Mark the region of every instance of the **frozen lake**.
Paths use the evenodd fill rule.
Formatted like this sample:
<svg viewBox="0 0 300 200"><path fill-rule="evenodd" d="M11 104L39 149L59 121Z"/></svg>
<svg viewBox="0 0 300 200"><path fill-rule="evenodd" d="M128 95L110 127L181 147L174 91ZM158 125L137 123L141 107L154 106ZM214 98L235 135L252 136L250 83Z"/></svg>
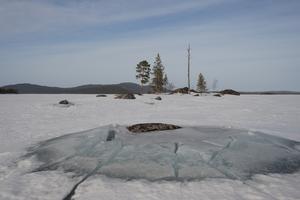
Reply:
<svg viewBox="0 0 300 200"><path fill-rule="evenodd" d="M147 122L161 122L196 128L187 128L155 136L146 134L140 139L133 139L129 136L123 135L127 131L119 131L120 140L116 139L104 149L109 149L107 156L122 147L121 153L115 157L110 167L103 168L80 184L72 198L79 199L133 199L300 199L300 174L296 171L299 158L299 145L296 141L300 141L300 96L262 96L258 95L213 97L214 96L161 95L162 101L154 101L155 95L137 96L137 100L116 100L110 95L106 98L97 98L93 95L0 95L0 199L63 199L80 180L96 168L99 154L106 155L102 147L92 148L96 138L106 137L105 127L124 130L123 125ZM69 133L90 130L94 130L80 133L85 139L81 140L83 148L78 148L75 135L63 136ZM268 173L256 167L258 163L263 164L273 162L278 170L271 169ZM157 162L141 163L149 160L145 152L151 152L160 158L164 158L161 165ZM278 160L289 166L291 160L295 161L288 174L280 174L278 169L287 167L283 164L279 164ZM226 151L214 156L214 149L223 149L231 143L238 155L233 151ZM66 107L58 106L57 102L63 99L69 99L75 106ZM34 156L25 156L27 147L40 147L31 150ZM231 162L230 171L222 161L224 157ZM190 181L171 181L177 176ZM178 158L173 153L176 142L178 147ZM49 143L39 142L61 136ZM70 162L64 159L73 155L82 155L73 157ZM174 171L174 163L177 158L177 175ZM268 135L280 136L287 139L280 139ZM154 169L162 169L163 173L157 173ZM227 130L225 136L220 130ZM92 149L91 151L83 151L79 149ZM199 170L198 165L205 166ZM196 155L195 151L203 152ZM158 145L163 143L165 148Z"/></svg>

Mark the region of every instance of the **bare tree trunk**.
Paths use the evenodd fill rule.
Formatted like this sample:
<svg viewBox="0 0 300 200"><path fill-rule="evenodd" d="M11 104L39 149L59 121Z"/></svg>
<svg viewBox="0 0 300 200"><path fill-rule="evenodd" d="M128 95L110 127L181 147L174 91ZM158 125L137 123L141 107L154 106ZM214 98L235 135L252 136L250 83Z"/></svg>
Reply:
<svg viewBox="0 0 300 200"><path fill-rule="evenodd" d="M188 47L188 91L190 94L190 44Z"/></svg>
<svg viewBox="0 0 300 200"><path fill-rule="evenodd" d="M141 83L141 94L143 94L143 83Z"/></svg>

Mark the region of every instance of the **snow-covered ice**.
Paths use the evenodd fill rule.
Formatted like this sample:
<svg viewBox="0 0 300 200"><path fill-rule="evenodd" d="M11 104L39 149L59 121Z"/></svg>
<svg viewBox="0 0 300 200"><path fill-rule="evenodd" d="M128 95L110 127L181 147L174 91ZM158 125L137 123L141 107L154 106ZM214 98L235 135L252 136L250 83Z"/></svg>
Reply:
<svg viewBox="0 0 300 200"><path fill-rule="evenodd" d="M297 170L299 166L300 116L300 96L227 96L220 98L209 96L194 97L187 95L162 95L162 101L154 101L155 95L138 96L136 100L116 100L110 95L106 98L97 98L93 95L1 95L0 103L0 199L62 199L79 183L73 198L78 199L247 199L300 199L300 174ZM129 134L124 125L144 122L161 122L179 125L185 128L176 130L134 135ZM62 99L67 99L75 103L73 107L60 107L55 104ZM110 130L116 134L112 141L105 141Z"/></svg>

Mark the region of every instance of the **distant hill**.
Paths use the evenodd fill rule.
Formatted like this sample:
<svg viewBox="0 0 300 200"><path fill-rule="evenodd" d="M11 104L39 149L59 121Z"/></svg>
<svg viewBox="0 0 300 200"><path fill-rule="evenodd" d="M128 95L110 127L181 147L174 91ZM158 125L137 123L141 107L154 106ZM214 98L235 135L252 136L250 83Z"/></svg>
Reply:
<svg viewBox="0 0 300 200"><path fill-rule="evenodd" d="M240 92L240 94L247 95L300 95L300 92L296 91L263 91L261 92Z"/></svg>
<svg viewBox="0 0 300 200"><path fill-rule="evenodd" d="M141 93L141 88L138 84L130 82L125 82L118 84L91 84L74 87L67 88L55 87L44 86L26 83L22 84L9 85L1 87L0 88L5 91L5 90L10 89L16 90L20 94L116 94L135 93L133 94ZM243 95L300 95L300 92L294 91L263 91L251 92L239 91ZM143 93L148 93L152 91L150 86L143 86ZM217 91L210 91L213 92L219 92ZM7 92L2 92L5 93Z"/></svg>
<svg viewBox="0 0 300 200"><path fill-rule="evenodd" d="M279 90L277 91L237 91L242 95L300 95L300 91L291 91L283 90ZM208 91L211 93L220 93L220 91Z"/></svg>
<svg viewBox="0 0 300 200"><path fill-rule="evenodd" d="M116 94L135 93L139 93L141 92L141 88L138 84L134 83L126 82L127 83L113 84L106 85L94 84L84 85L80 86L67 88L53 87L44 86L25 83L23 84L19 84L3 86L2 88L8 89L13 89L17 90L19 94ZM152 89L148 86L144 86L143 89L143 93L148 93Z"/></svg>

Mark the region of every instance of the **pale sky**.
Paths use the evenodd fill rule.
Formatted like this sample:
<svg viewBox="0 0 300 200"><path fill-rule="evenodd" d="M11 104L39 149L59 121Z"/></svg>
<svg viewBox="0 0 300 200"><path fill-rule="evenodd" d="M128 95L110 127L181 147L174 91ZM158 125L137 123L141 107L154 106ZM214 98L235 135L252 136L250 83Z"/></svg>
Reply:
<svg viewBox="0 0 300 200"><path fill-rule="evenodd" d="M261 90L300 90L300 0L294 0L145 0L0 0L0 86L18 83L29 83L53 86L69 87L85 84L105 84L125 82L137 82L135 78L135 67L138 62L145 59L153 64L156 54L160 53L164 65L170 81L178 87L186 86L187 46L190 42L192 51L191 62L192 85L195 87L197 77L200 72L205 76L209 87L211 87L213 80L218 79L218 89L230 88L250 91Z"/></svg>

